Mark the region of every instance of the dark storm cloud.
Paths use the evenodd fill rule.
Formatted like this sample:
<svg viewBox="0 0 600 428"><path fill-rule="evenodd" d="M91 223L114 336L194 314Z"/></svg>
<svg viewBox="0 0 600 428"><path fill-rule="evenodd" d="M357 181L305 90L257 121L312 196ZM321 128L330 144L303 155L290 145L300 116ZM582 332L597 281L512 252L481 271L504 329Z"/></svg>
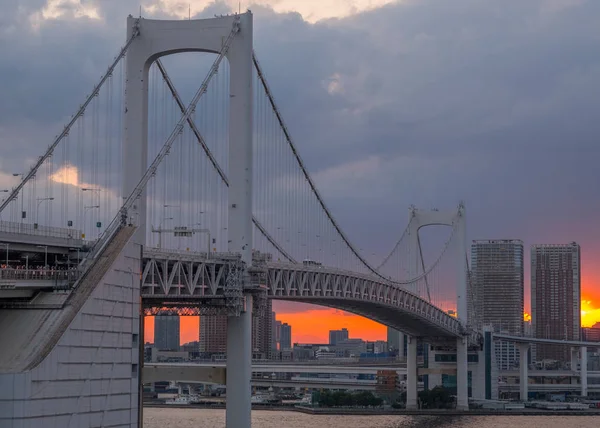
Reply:
<svg viewBox="0 0 600 428"><path fill-rule="evenodd" d="M600 238L594 221L600 206L596 188L600 175L596 160L600 158L600 99L596 93L600 78L600 2L595 0L457 1L409 0L347 18L307 23L297 13L277 14L265 7L251 7L255 15L255 46L273 90L301 152L331 208L351 237L369 252L384 253L404 227L407 207L412 203L424 207L449 208L463 198L468 206L470 238L517 237L529 243L578 240L590 250ZM97 2L102 20L66 19L43 22L38 29L17 33L9 28L28 25L27 12L39 9L41 1L22 2L3 1L0 36L4 56L0 66L0 147L6 151L0 169L7 173L5 158L17 160L40 153L65 117L69 116L94 84L124 40L126 13L137 13L137 2ZM222 3L214 3L199 16L209 16L227 11ZM186 77L185 60L173 65L172 74ZM182 94L196 89L191 83L180 88ZM23 150L10 150L14 140Z"/></svg>

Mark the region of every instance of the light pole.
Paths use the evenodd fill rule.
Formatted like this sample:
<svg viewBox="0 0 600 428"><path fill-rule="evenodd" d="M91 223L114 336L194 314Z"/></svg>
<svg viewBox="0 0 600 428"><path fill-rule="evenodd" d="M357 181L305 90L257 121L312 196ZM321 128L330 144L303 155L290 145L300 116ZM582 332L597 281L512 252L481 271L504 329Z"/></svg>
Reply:
<svg viewBox="0 0 600 428"><path fill-rule="evenodd" d="M45 198L37 198L37 203L35 220L36 225L38 223L39 209L40 205L45 201L53 201L54 199L54 197L47 197Z"/></svg>
<svg viewBox="0 0 600 428"><path fill-rule="evenodd" d="M39 248L44 248L45 250L45 261L44 268L46 269L48 265L47 260L48 251L47 253L48 246L40 245L35 246Z"/></svg>
<svg viewBox="0 0 600 428"><path fill-rule="evenodd" d="M100 202L99 194L101 191L101 189L97 188L81 188L81 191L84 192L92 192L97 194L98 196L98 201L97 199L98 205L93 205L93 207L97 207L100 208L99 202ZM93 200L95 199L94 198L92 194L91 201L92 203L97 202ZM84 229L85 227L85 206L84 208Z"/></svg>

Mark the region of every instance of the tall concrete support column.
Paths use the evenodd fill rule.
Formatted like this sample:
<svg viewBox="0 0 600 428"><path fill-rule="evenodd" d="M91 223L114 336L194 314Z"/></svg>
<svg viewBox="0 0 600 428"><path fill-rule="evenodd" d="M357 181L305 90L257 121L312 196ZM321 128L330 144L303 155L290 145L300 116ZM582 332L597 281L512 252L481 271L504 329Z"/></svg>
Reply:
<svg viewBox="0 0 600 428"><path fill-rule="evenodd" d="M417 401L418 390L417 388L418 382L417 359L417 338L415 337L408 336L407 349L407 380L406 384L407 388L406 395L407 399L406 404L406 410L416 410L418 406Z"/></svg>
<svg viewBox="0 0 600 428"><path fill-rule="evenodd" d="M520 391L520 401L528 401L528 359L529 343L520 343L516 346L518 346L519 355Z"/></svg>
<svg viewBox="0 0 600 428"><path fill-rule="evenodd" d="M246 311L238 317L229 317L227 325L227 348L226 405L226 428L249 428L251 424L251 360L251 343L252 325L251 321L252 295L245 295Z"/></svg>
<svg viewBox="0 0 600 428"><path fill-rule="evenodd" d="M253 231L252 226L253 143L253 63L252 59L253 43L253 25L252 14L248 13L240 16L240 31L230 49L228 56L230 67L230 88L229 171L228 248L229 252L240 253L247 268L252 266ZM253 300L251 294L244 295L245 307L240 317L228 317L227 334L227 381L226 424L227 428L251 428L251 408L252 314ZM244 281L249 280L248 276L244 274Z"/></svg>
<svg viewBox="0 0 600 428"><path fill-rule="evenodd" d="M586 397L588 394L587 370L587 347L583 345L580 349L580 376L581 392L581 396Z"/></svg>
<svg viewBox="0 0 600 428"><path fill-rule="evenodd" d="M456 410L469 410L468 397L468 360L467 356L468 350L468 342L466 337L457 339L457 375L456 379L457 387L457 393Z"/></svg>

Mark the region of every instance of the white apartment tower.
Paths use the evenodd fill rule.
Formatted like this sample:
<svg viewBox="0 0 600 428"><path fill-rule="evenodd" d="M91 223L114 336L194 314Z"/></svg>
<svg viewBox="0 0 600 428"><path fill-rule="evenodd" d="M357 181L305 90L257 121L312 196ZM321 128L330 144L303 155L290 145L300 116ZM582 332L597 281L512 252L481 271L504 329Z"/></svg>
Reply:
<svg viewBox="0 0 600 428"><path fill-rule="evenodd" d="M484 325L491 326L496 331L519 336L523 336L524 298L524 262L523 241L507 239L505 240L479 240L473 241L471 249L471 266L470 293L475 297L472 304L476 312L477 327ZM496 359L498 363L499 369L510 369L518 367L518 352L514 343L496 341Z"/></svg>

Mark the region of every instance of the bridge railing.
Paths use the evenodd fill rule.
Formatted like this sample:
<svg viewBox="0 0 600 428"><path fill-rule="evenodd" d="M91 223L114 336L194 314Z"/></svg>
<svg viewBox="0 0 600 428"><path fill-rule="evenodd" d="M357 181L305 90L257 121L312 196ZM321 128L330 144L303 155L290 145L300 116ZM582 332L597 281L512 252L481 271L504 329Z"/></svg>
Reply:
<svg viewBox="0 0 600 428"><path fill-rule="evenodd" d="M0 221L0 232L19 234L23 234L56 238L72 239L73 240L82 241L81 236L81 231L75 229L44 226L35 224L27 223L4 221Z"/></svg>
<svg viewBox="0 0 600 428"><path fill-rule="evenodd" d="M0 279L5 280L31 280L74 281L78 278L79 272L75 268L67 270L36 269L20 269L2 268L0 271Z"/></svg>
<svg viewBox="0 0 600 428"><path fill-rule="evenodd" d="M239 253L227 252L200 252L166 249L162 248L146 247L144 250L144 257L167 258L192 258L200 260L207 259L229 259L236 260L240 258Z"/></svg>

